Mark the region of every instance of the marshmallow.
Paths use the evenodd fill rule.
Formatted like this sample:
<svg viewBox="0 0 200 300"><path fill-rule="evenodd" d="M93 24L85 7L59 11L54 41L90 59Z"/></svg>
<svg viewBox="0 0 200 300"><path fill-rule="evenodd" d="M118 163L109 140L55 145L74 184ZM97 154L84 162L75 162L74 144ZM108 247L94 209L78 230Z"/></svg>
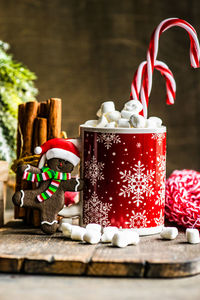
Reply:
<svg viewBox="0 0 200 300"><path fill-rule="evenodd" d="M91 244L96 244L100 242L101 237L101 233L99 231L95 230L86 230L86 232L83 237L83 240L88 243Z"/></svg>
<svg viewBox="0 0 200 300"><path fill-rule="evenodd" d="M164 227L161 233L160 234L160 235L162 239L166 239L171 240L176 238L178 234L178 229L175 227Z"/></svg>
<svg viewBox="0 0 200 300"><path fill-rule="evenodd" d="M157 126L155 122L153 120L147 119L146 122L146 126L144 127L149 128L156 128Z"/></svg>
<svg viewBox="0 0 200 300"><path fill-rule="evenodd" d="M112 245L120 248L124 248L124 247L128 246L129 242L129 241L125 232L123 231L117 231L119 232L115 233L112 239Z"/></svg>
<svg viewBox="0 0 200 300"><path fill-rule="evenodd" d="M123 128L130 128L130 125L128 120L123 118L122 118L118 120L117 123L118 127Z"/></svg>
<svg viewBox="0 0 200 300"><path fill-rule="evenodd" d="M161 127L162 123L162 119L161 119L157 117L153 117L155 116L151 117L147 120L153 121L156 125L156 127Z"/></svg>
<svg viewBox="0 0 200 300"><path fill-rule="evenodd" d="M102 115L97 122L96 128L97 127L98 128L102 127L106 127L105 126L108 122L106 117L103 115Z"/></svg>
<svg viewBox="0 0 200 300"><path fill-rule="evenodd" d="M96 120L89 120L85 122L84 125L88 127L96 127L97 126L97 122L99 121Z"/></svg>
<svg viewBox="0 0 200 300"><path fill-rule="evenodd" d="M64 224L62 221L61 228L64 236L69 238L70 236L71 238L71 234L72 228L73 226L71 224L67 223L64 222Z"/></svg>
<svg viewBox="0 0 200 300"><path fill-rule="evenodd" d="M116 122L111 122L107 124L106 123L105 128L115 128L116 126Z"/></svg>
<svg viewBox="0 0 200 300"><path fill-rule="evenodd" d="M62 228L62 224L65 223L69 223L72 227L71 222L72 224L72 220L68 218L62 218L60 222L59 223L58 231L62 232L63 231Z"/></svg>
<svg viewBox="0 0 200 300"><path fill-rule="evenodd" d="M113 237L115 233L116 232L110 231L108 231L104 233L103 234L101 237L102 244L103 243L108 243L112 242Z"/></svg>
<svg viewBox="0 0 200 300"><path fill-rule="evenodd" d="M86 232L86 229L82 227L78 226L72 226L71 233L71 238L72 240L83 241L83 237Z"/></svg>
<svg viewBox="0 0 200 300"><path fill-rule="evenodd" d="M131 229L128 229L124 231L127 237L128 241L128 245L137 245L139 243L140 237L139 239L139 234L135 231Z"/></svg>
<svg viewBox="0 0 200 300"><path fill-rule="evenodd" d="M118 228L114 226L108 226L110 227L105 227L103 230L103 234L101 238L101 240L103 243L107 243L112 242L113 237L116 232L118 232Z"/></svg>
<svg viewBox="0 0 200 300"><path fill-rule="evenodd" d="M107 101L103 103L102 102L101 109L101 113L104 114L110 112L115 111L115 105L113 101Z"/></svg>
<svg viewBox="0 0 200 300"><path fill-rule="evenodd" d="M91 223L86 226L86 230L92 230L96 231L101 232L101 225L93 223Z"/></svg>
<svg viewBox="0 0 200 300"><path fill-rule="evenodd" d="M187 242L193 244L195 244L200 243L199 233L198 229L187 228L186 230L186 234Z"/></svg>
<svg viewBox="0 0 200 300"><path fill-rule="evenodd" d="M122 118L127 119L129 120L130 118L134 113L133 111L122 110L121 113Z"/></svg>
<svg viewBox="0 0 200 300"><path fill-rule="evenodd" d="M108 121L111 122L119 120L121 117L121 113L118 111L113 111L111 112L110 112L105 115Z"/></svg>
<svg viewBox="0 0 200 300"><path fill-rule="evenodd" d="M133 114L130 119L130 124L135 128L145 128L146 123L146 119L142 116L141 115Z"/></svg>
<svg viewBox="0 0 200 300"><path fill-rule="evenodd" d="M137 100L131 100L126 103L125 104L124 109L128 111L132 111L133 113L138 114L143 108L143 106L141 102Z"/></svg>

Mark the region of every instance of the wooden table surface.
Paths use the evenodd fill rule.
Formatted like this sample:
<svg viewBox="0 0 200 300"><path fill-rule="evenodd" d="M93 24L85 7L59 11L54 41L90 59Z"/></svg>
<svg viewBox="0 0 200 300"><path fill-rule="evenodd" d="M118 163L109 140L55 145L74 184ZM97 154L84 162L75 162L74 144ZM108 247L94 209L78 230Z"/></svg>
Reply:
<svg viewBox="0 0 200 300"><path fill-rule="evenodd" d="M186 243L184 232L179 232L178 236L175 240L171 241L162 240L159 235L141 237L140 242L137 246L129 246L125 248L115 248L108 244L89 245L83 242L72 241L66 238L59 232L51 236L45 235L40 229L25 227L21 221L8 222L6 226L0 229L0 272L5 272L35 274L56 274L69 275L121 277L156 278L162 278L183 277L200 273L200 244L193 245Z"/></svg>
<svg viewBox="0 0 200 300"><path fill-rule="evenodd" d="M177 279L145 279L123 278L115 278L67 276L44 276L0 274L0 300L22 300L26 299L31 300L42 300L46 299L51 300L101 300L152 300L199 300L200 290L200 275L196 276Z"/></svg>

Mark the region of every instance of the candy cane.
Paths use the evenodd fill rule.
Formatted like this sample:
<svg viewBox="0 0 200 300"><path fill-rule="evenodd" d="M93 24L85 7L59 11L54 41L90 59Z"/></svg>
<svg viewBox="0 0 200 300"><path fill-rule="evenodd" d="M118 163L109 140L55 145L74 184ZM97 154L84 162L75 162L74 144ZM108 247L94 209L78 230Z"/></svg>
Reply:
<svg viewBox="0 0 200 300"><path fill-rule="evenodd" d="M164 78L166 82L166 93L167 95L166 100L167 104L173 104L174 102L176 90L176 84L173 75L171 71L166 64L160 61L156 61L154 66L161 74ZM133 81L131 87L131 93L130 98L133 99L139 99L139 95L143 78L143 76L146 71L147 65L147 61L143 61L139 66L134 75Z"/></svg>
<svg viewBox="0 0 200 300"><path fill-rule="evenodd" d="M199 68L200 48L199 43L195 29L187 22L181 19L177 18L170 18L161 22L158 26L154 31L152 35L147 54L147 69L144 71L141 92L141 101L143 105L143 115L147 118L147 111L149 96L151 91L152 85L152 81L153 71L155 66L155 62L157 57L158 51L159 39L161 34L168 29L175 26L178 26L184 29L188 32L190 40L190 59L192 68Z"/></svg>

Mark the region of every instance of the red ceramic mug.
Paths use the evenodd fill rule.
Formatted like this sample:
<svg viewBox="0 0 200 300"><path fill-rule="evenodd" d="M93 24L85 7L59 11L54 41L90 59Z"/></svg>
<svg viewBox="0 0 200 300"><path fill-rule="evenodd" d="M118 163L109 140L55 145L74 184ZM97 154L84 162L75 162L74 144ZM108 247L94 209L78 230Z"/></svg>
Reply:
<svg viewBox="0 0 200 300"><path fill-rule="evenodd" d="M83 125L80 128L82 143L82 175L85 183L85 187L82 193L83 209L82 221L83 225L94 223L100 224L103 226L116 226L120 228L134 228L142 235L154 234L161 232L164 224L165 181L166 157L166 128L164 127L154 129L118 128L90 128Z"/></svg>

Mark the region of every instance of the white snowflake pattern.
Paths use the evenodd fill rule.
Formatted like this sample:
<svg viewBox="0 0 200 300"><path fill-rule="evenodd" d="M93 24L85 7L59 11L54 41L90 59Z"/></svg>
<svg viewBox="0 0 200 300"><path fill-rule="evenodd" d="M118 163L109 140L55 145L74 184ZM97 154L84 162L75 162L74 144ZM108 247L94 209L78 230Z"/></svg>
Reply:
<svg viewBox="0 0 200 300"><path fill-rule="evenodd" d="M149 220L148 222L146 215L145 216L146 212L145 209L143 212L139 212L135 213L135 211L132 211L132 215L129 220L130 221L125 222L129 227L130 228L142 228L147 227L147 224L151 222Z"/></svg>
<svg viewBox="0 0 200 300"><path fill-rule="evenodd" d="M166 160L166 156L164 155L159 155L157 158L158 171L158 175L160 187L160 190L158 192L157 198L155 203L159 205L163 205L165 202L165 172Z"/></svg>
<svg viewBox="0 0 200 300"><path fill-rule="evenodd" d="M112 204L110 203L103 203L99 200L98 195L94 192L91 196L91 197L88 201L84 201L84 209L83 207L84 213L84 221L83 219L84 224L95 223L99 224L103 226L108 226L110 225L110 221L108 219L108 214L112 206Z"/></svg>
<svg viewBox="0 0 200 300"><path fill-rule="evenodd" d="M157 225L158 226L164 225L164 215L162 211L161 210L158 218L155 218L155 222Z"/></svg>
<svg viewBox="0 0 200 300"><path fill-rule="evenodd" d="M106 148L106 149L110 149L112 145L112 144L116 144L121 143L121 139L120 139L119 135L114 134L110 133L105 133L101 134L98 134L97 137L97 142L102 143L103 143Z"/></svg>
<svg viewBox="0 0 200 300"><path fill-rule="evenodd" d="M127 185L123 185L120 191L119 196L123 195L124 197L128 196L129 198L131 194L133 194L132 199L133 199L133 203L136 203L137 208L138 207L144 198L144 195L149 196L153 195L154 193L154 189L151 183L152 181L153 183L155 171L149 170L148 169L145 173L145 168L141 161L138 161L138 162L133 169L133 175L130 170L128 171L125 170L124 172L120 171L121 179L123 179L123 182L127 182Z"/></svg>
<svg viewBox="0 0 200 300"><path fill-rule="evenodd" d="M156 133L152 134L152 137L151 138L155 140L157 140L159 146L160 145L161 145L163 140L165 137L165 133Z"/></svg>
<svg viewBox="0 0 200 300"><path fill-rule="evenodd" d="M86 161L85 164L85 178L89 179L92 185L95 185L98 179L99 180L104 180L104 174L102 172L103 169L105 164L101 162L97 162L97 159L93 156L90 161Z"/></svg>
<svg viewBox="0 0 200 300"><path fill-rule="evenodd" d="M159 205L163 205L165 202L165 185L161 184L160 190L158 192L157 198L155 202L155 204Z"/></svg>
<svg viewBox="0 0 200 300"><path fill-rule="evenodd" d="M137 148L141 148L141 143L139 141L136 145Z"/></svg>
<svg viewBox="0 0 200 300"><path fill-rule="evenodd" d="M160 172L160 173L164 173L165 175L165 170L166 160L166 156L164 155L159 155L157 158L158 167Z"/></svg>

